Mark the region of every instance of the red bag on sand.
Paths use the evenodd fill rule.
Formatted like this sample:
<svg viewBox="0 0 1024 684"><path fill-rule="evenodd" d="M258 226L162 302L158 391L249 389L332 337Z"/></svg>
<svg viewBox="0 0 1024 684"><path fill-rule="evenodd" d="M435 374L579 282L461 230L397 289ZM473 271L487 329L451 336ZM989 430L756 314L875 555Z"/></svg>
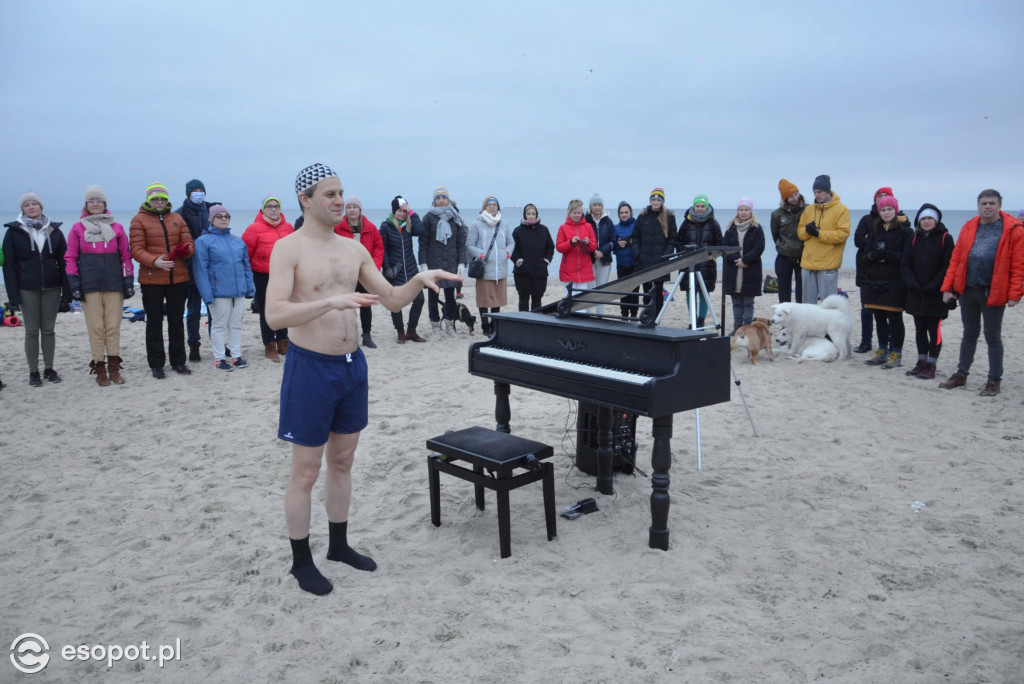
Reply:
<svg viewBox="0 0 1024 684"><path fill-rule="evenodd" d="M180 258L186 257L188 254L188 243L183 242L176 245L167 256L167 261L175 261Z"/></svg>
<svg viewBox="0 0 1024 684"><path fill-rule="evenodd" d="M11 315L12 316L5 317L2 322L4 326L17 327L21 325L20 319L18 317Z"/></svg>

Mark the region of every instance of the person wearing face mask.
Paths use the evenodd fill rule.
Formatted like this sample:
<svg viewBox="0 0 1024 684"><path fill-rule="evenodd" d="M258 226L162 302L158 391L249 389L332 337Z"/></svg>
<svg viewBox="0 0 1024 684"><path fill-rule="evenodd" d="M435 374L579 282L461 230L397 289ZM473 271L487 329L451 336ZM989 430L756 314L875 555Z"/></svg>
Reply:
<svg viewBox="0 0 1024 684"><path fill-rule="evenodd" d="M552 261L554 253L554 244L548 228L540 222L538 210L534 204L528 204L524 207L522 223L513 231L514 246L511 257L515 266L513 275L516 288L519 295L519 311L529 311L542 306L542 298L547 287L548 275L548 266Z"/></svg>
<svg viewBox="0 0 1024 684"><path fill-rule="evenodd" d="M230 232L230 214L222 205L210 206L211 228L195 242L194 266L193 270L197 288L211 316L210 335L215 360L214 366L217 370L226 371L244 368L248 365L241 353L241 322L245 306L245 299L255 296L255 288L246 245L241 239ZM225 343L232 357L229 363L225 353Z"/></svg>
<svg viewBox="0 0 1024 684"><path fill-rule="evenodd" d="M361 201L356 195L350 195L345 200L345 218L334 227L334 232L341 236L357 240L366 248L378 270L382 268L384 249L382 239L377 226L363 215ZM371 337L372 315L372 307L361 307L359 313L362 330L362 346L373 349L377 347ZM355 292L360 293L368 293L361 283L357 283Z"/></svg>
<svg viewBox="0 0 1024 684"><path fill-rule="evenodd" d="M621 201L618 206L619 223L615 224L615 240L613 250L616 263L616 277L620 279L633 273L636 269L636 263L631 246L632 235L636 221L631 205L625 201ZM628 318L638 318L638 309L635 305L639 303L639 297L635 295L627 295L622 298L620 310L623 317ZM639 292L638 288L634 288L633 292Z"/></svg>
<svg viewBox="0 0 1024 684"><path fill-rule="evenodd" d="M458 211L451 204L448 189L444 186L440 186L433 191L432 205L423 218L424 235L418 241L418 259L421 271L432 269L440 269L462 275L465 269L466 247L468 228ZM456 281L440 281L439 285L444 294L443 310L439 313L439 293L428 290L427 308L434 339L439 339L442 333L447 336L455 336L454 323L457 312Z"/></svg>
<svg viewBox="0 0 1024 684"><path fill-rule="evenodd" d="M206 201L206 192L203 182L197 179L191 179L185 186L186 198L176 212L186 221L193 242L210 228L209 208L216 203ZM200 345L201 298L195 285L195 280L193 276L191 259L187 259L186 263L190 277L187 301L187 317L186 326L190 361L201 361Z"/></svg>
<svg viewBox="0 0 1024 684"><path fill-rule="evenodd" d="M132 257L140 265L138 277L142 292L142 301L146 316L146 340L147 360L155 379L165 379L164 365L168 355L173 370L180 375L190 375L191 371L186 364L185 336L183 315L191 280L187 261L194 253L194 243L184 218L170 210L168 191L163 184L155 183L146 188L146 198L130 225L129 238ZM166 314L168 337L166 356L163 339L163 321Z"/></svg>
<svg viewBox="0 0 1024 684"><path fill-rule="evenodd" d="M888 369L900 367L905 333L905 327L902 314L906 298L906 288L901 267L904 253L909 248L914 236L914 232L905 216L898 216L899 206L896 197L888 196L877 199L878 215L866 240L864 251L863 283L860 288L865 307L873 312L880 340L889 340L888 346L877 349L874 357L864 363Z"/></svg>
<svg viewBox="0 0 1024 684"><path fill-rule="evenodd" d="M83 306L92 355L90 367L98 385L125 384L121 375L120 336L124 299L134 296L134 270L127 237L121 224L114 221L107 208L107 199L100 186L91 186L86 189L81 220L73 226L68 239L69 246L65 258L73 299L84 300Z"/></svg>
<svg viewBox="0 0 1024 684"><path fill-rule="evenodd" d="M276 363L280 362L280 355L286 354L288 345L288 329L274 330L267 324L265 314L266 290L269 279L270 256L277 241L295 231L283 214L280 199L274 196L265 196L261 203L261 208L254 220L242 234L242 240L246 246L254 282L256 307L259 311L261 337L265 350L265 358Z"/></svg>
<svg viewBox="0 0 1024 684"><path fill-rule="evenodd" d="M51 221L43 212L43 202L40 196L32 191L22 195L19 205L20 213L16 221L5 224L8 229L4 237L2 248L4 255L3 271L6 291L13 310L21 309L25 332L25 351L30 373L29 384L35 387L42 386L42 379L58 384L62 380L54 368L56 318L62 302L71 302L71 291L66 274L65 254L68 246L64 235L59 229L61 223ZM38 366L40 346L43 354L44 370L41 379Z"/></svg>

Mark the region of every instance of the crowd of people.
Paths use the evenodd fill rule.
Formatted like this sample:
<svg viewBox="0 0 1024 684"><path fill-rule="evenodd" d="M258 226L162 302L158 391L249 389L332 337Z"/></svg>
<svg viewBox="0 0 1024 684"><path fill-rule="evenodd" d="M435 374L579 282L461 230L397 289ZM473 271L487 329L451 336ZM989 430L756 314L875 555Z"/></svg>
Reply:
<svg viewBox="0 0 1024 684"><path fill-rule="evenodd" d="M271 256L276 243L303 225L288 223L278 196L265 196L255 217L239 237L231 232L231 215L221 204L207 200L204 182L194 178L185 184L185 200L173 211L166 186L151 184L128 231L110 215L102 188L91 185L85 192L80 219L66 235L44 215L42 198L32 192L22 195L18 220L8 223L1 253L11 312L22 312L30 385L62 382L54 366L56 315L74 300L82 302L92 355L89 367L99 386L124 383L119 334L124 301L135 295L135 261L145 314L147 363L154 378L164 379L167 362L176 374L190 375L188 363L202 361L201 311L205 304L214 367L225 372L249 366L241 351L241 320L248 298L258 316L265 359L277 363L288 353L289 329L269 326L265 315ZM476 305L484 334L492 333L490 315L508 305L508 279L511 274L521 312L541 307L555 250L562 256L558 274L567 294L601 285L655 264L675 252L710 246L737 248L723 259L721 285L732 300L733 330L753 321L755 298L764 294L762 256L768 238L748 198L740 199L724 229L707 194L696 195L680 221L665 205L665 189L656 187L637 216L629 202L619 202L615 221L596 192L587 203L573 198L554 240L534 204L527 204L517 225L502 216L498 197L486 196L477 215L464 219L446 186L438 186L422 217L399 195L379 227L364 216L360 198L350 195L335 233L361 242L388 283L399 287L430 268L475 278ZM925 203L910 222L890 187L880 187L855 231L856 282L861 294L861 338L857 353L875 352L865 363L891 370L902 365L906 334L904 311L913 317L918 359L907 375L932 380L942 344L941 323L959 303L965 330L958 368L942 387L963 386L982 330L989 348L990 368L984 395L998 394L1002 371L1001 321L1003 308L1021 300L1021 220L1002 211L1000 193L988 189L979 196L979 214L953 240L936 205ZM850 233L850 214L825 174L814 179L812 204L788 179L779 180L780 205L771 213L770 232L777 254L774 265L780 302L815 303L837 290L839 269ZM407 310L390 313L399 344L428 341L417 330L426 303L432 339L454 337L462 282L441 280L436 291L419 292ZM660 276L620 301L621 318L635 318L645 300L661 309L667 276ZM374 348L371 307L359 312L362 347ZM717 260L696 267L709 293L719 284ZM701 292L696 297L696 327L703 327L711 303Z"/></svg>

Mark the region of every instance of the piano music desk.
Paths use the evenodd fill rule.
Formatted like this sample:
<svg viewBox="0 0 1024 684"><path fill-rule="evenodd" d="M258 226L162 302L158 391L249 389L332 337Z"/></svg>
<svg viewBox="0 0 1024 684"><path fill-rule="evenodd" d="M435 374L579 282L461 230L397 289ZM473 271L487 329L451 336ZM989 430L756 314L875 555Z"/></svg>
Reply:
<svg viewBox="0 0 1024 684"><path fill-rule="evenodd" d="M553 465L543 460L553 456L553 448L549 445L481 427L472 427L428 439L426 445L431 452L427 458L431 513L433 526L440 526L440 472L444 472L474 484L476 507L484 511L484 487L497 493L500 553L502 559L510 557L510 528L509 491L542 479L547 536L550 542L556 535L556 521ZM460 460L470 463L472 469L453 463ZM524 473L515 474L516 469L526 469Z"/></svg>

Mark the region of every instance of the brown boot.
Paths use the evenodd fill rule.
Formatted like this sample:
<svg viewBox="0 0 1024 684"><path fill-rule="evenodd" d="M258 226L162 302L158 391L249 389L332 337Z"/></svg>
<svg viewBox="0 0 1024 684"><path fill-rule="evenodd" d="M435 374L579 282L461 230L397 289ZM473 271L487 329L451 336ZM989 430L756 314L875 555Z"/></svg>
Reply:
<svg viewBox="0 0 1024 684"><path fill-rule="evenodd" d="M126 384L120 373L122 365L122 358L118 356L109 356L107 362L110 381L119 385Z"/></svg>
<svg viewBox="0 0 1024 684"><path fill-rule="evenodd" d="M278 355L277 346L276 342L273 342L265 344L265 358L266 358L276 363L280 363L280 359Z"/></svg>
<svg viewBox="0 0 1024 684"><path fill-rule="evenodd" d="M406 333L406 339L413 342L425 343L427 340L419 336L416 331L414 327L409 326Z"/></svg>
<svg viewBox="0 0 1024 684"><path fill-rule="evenodd" d="M96 381L99 386L104 387L110 385L110 380L107 373L104 361L90 361L90 367L91 369L90 374L94 374L97 376Z"/></svg>
<svg viewBox="0 0 1024 684"><path fill-rule="evenodd" d="M286 355L288 349L289 343L289 339L285 339L277 341L277 351L279 355Z"/></svg>
<svg viewBox="0 0 1024 684"><path fill-rule="evenodd" d="M957 371L949 379L944 382L940 383L939 387L945 389L952 389L966 385L967 376Z"/></svg>
<svg viewBox="0 0 1024 684"><path fill-rule="evenodd" d="M990 397L998 395L1000 392L1001 381L995 380L988 380L984 388L979 393L980 396Z"/></svg>

